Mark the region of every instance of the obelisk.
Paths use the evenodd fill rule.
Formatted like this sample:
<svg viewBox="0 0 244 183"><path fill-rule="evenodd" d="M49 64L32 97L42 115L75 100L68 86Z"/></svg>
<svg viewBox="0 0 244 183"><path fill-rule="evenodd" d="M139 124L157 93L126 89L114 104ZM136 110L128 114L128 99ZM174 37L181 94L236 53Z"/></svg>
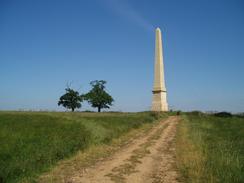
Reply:
<svg viewBox="0 0 244 183"><path fill-rule="evenodd" d="M168 111L167 97L166 86L165 88L164 70L163 55L162 40L161 31L158 27L156 30L155 50L155 60L154 75L154 79L153 96L152 106L151 110L154 111Z"/></svg>

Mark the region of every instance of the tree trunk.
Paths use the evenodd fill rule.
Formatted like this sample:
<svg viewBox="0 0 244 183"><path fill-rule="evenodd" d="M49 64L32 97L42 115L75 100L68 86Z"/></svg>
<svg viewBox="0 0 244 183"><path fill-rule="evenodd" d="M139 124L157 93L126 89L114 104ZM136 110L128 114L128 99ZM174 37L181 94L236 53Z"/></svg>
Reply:
<svg viewBox="0 0 244 183"><path fill-rule="evenodd" d="M101 107L98 107L98 112L101 112Z"/></svg>
<svg viewBox="0 0 244 183"><path fill-rule="evenodd" d="M74 112L74 108L72 108L72 112Z"/></svg>

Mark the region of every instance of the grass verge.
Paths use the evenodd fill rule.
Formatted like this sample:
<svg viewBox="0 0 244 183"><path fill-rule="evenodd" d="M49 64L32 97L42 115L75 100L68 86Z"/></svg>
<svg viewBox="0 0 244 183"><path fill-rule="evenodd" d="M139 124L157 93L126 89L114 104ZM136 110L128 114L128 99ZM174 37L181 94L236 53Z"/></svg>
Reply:
<svg viewBox="0 0 244 183"><path fill-rule="evenodd" d="M185 182L192 182L196 183L207 182L212 183L219 182L223 183L228 182L237 183L244 182L244 131L244 119L239 117L224 118L198 113L190 113L183 116L183 120L178 126L176 141L176 153L177 165L181 172Z"/></svg>

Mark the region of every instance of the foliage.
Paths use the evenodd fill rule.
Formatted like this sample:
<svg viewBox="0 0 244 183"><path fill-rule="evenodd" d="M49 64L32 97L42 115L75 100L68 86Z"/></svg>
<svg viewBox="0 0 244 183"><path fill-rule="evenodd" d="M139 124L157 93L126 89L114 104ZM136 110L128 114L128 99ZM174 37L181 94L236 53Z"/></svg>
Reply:
<svg viewBox="0 0 244 183"><path fill-rule="evenodd" d="M58 104L58 105L62 105L64 107L68 109L71 109L73 113L73 111L77 108L80 108L81 107L81 103L83 100L84 99L80 96L79 92L72 89L68 87L64 90L66 90L66 93L60 97Z"/></svg>
<svg viewBox="0 0 244 183"><path fill-rule="evenodd" d="M99 80L95 80L90 83L92 87L92 88L84 97L92 106L93 107L98 108L98 112L101 112L101 109L106 108L110 108L111 105L114 100L105 90L105 87L106 81L102 80L98 81Z"/></svg>
<svg viewBox="0 0 244 183"><path fill-rule="evenodd" d="M84 150L92 145L97 145L106 143L110 143L112 139L116 138L130 131L130 129L137 128L146 123L150 123L156 119L147 112L143 113L78 113L56 112L0 112L0 179L3 182L31 182L41 173L48 170L60 160L69 157L80 150Z"/></svg>
<svg viewBox="0 0 244 183"><path fill-rule="evenodd" d="M187 114L194 116L203 116L205 114L203 112L195 110L196 111L187 112Z"/></svg>
<svg viewBox="0 0 244 183"><path fill-rule="evenodd" d="M220 112L213 114L218 117L232 117L232 114L228 112Z"/></svg>
<svg viewBox="0 0 244 183"><path fill-rule="evenodd" d="M181 112L179 109L176 113L177 117L178 116L182 113Z"/></svg>
<svg viewBox="0 0 244 183"><path fill-rule="evenodd" d="M197 182L201 183L208 182L230 182L235 183L244 182L244 141L244 119L234 116L231 118L220 118L213 115L189 113L184 116L184 120L179 124L177 133L176 144L177 164L186 182Z"/></svg>

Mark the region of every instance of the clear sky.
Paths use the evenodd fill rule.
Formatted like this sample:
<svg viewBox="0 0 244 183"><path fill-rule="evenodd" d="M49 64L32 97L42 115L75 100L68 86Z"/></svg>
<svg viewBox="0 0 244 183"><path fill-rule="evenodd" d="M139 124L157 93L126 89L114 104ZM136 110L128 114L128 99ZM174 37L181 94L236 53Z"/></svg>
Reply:
<svg viewBox="0 0 244 183"><path fill-rule="evenodd" d="M72 87L83 93L90 89L89 82L98 79L108 81L107 88L116 101L110 110L133 111L149 110L151 105L153 81L155 28L160 26L163 36L165 75L169 106L174 109L187 110L219 111L224 110L235 112L244 111L244 0L238 0L88 0L0 0L0 110L34 109L63 110L63 108L57 106L58 99L63 93L67 82L72 82ZM85 102L81 110L90 109Z"/></svg>

